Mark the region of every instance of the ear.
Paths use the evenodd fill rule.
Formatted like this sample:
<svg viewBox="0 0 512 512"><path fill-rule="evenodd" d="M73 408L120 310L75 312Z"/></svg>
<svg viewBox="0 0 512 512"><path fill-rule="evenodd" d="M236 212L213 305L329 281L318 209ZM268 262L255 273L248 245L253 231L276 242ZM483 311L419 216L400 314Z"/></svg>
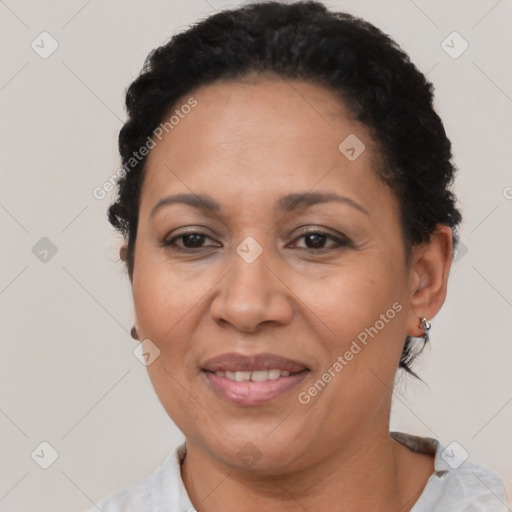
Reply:
<svg viewBox="0 0 512 512"><path fill-rule="evenodd" d="M119 255L121 260L126 263L127 259L127 246L126 241L121 247L119 253Z"/></svg>
<svg viewBox="0 0 512 512"><path fill-rule="evenodd" d="M447 291L447 283L452 261L452 232L450 227L439 224L431 237L430 241L413 249L413 253L411 257L410 286L409 290L410 298L410 310L407 325L407 333L415 338L421 336L425 333L420 326L421 318L426 317L429 321L436 315L441 308L445 300Z"/></svg>
<svg viewBox="0 0 512 512"><path fill-rule="evenodd" d="M121 260L126 264L127 264L128 258L128 245L126 241L125 241L121 247L120 246L119 255ZM128 276L130 280L130 281L133 285L133 275L128 269Z"/></svg>

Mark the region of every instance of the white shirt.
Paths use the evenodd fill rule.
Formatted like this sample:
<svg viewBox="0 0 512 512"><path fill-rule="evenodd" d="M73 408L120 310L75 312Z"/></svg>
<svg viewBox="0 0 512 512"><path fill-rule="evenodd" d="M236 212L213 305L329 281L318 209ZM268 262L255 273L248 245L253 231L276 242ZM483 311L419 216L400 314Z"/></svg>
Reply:
<svg viewBox="0 0 512 512"><path fill-rule="evenodd" d="M390 432L392 438L416 452L435 454L434 470L411 512L507 512L505 488L499 477L487 469L466 460L458 459L453 450L445 450L436 439L416 436L398 432ZM186 454L186 447L184 442L172 451L162 464L150 474L132 485L108 497L86 512L172 512L195 512L181 477L180 465Z"/></svg>

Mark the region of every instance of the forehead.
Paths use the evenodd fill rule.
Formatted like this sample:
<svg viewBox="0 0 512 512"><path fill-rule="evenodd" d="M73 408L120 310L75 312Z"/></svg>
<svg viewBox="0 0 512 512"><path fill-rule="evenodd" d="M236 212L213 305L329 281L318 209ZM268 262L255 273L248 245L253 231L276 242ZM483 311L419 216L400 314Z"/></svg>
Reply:
<svg viewBox="0 0 512 512"><path fill-rule="evenodd" d="M334 93L316 84L297 80L259 77L234 81L222 81L198 88L175 103L173 111L176 123L158 140L148 156L141 209L147 197L154 203L165 192L188 192L197 193L214 190L221 199L236 196L240 200L261 200L274 194L283 196L285 192L308 190L317 187L323 190L337 188L342 192L360 190L365 193L375 193L384 186L374 171L379 157L366 128L355 120L346 106ZM347 140L360 154L354 160L345 153ZM190 102L191 97L196 103L193 108L180 108Z"/></svg>
<svg viewBox="0 0 512 512"><path fill-rule="evenodd" d="M188 129L193 129L195 134L207 136L200 141L202 146L219 145L238 142L246 151L251 146L277 145L292 139L307 139L317 143L324 139L323 149L325 149L347 129L354 129L357 123L341 98L325 88L311 82L263 76L256 76L230 81L219 81L199 88L177 101L172 110L178 110L193 96L198 105L172 130L177 141L190 135ZM357 129L367 138L366 129L360 124Z"/></svg>

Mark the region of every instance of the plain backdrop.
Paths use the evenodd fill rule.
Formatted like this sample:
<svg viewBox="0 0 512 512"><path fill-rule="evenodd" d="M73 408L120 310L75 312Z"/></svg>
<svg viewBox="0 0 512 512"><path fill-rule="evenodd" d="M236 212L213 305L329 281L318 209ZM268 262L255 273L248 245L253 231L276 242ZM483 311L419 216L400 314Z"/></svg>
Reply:
<svg viewBox="0 0 512 512"><path fill-rule="evenodd" d="M113 194L97 200L92 193L118 170L117 136L124 119L124 90L139 72L148 52L188 25L220 9L241 4L213 0L165 1L77 0L45 1L1 0L0 5L1 68L0 79L2 178L0 192L1 255L0 292L1 330L1 440L0 511L77 512L150 473L183 438L158 402L144 367L132 353L137 343L129 337L133 316L129 282L118 258L120 239L107 222L106 211ZM458 175L455 189L464 218L460 232L463 245L452 268L446 305L432 321L431 344L415 368L426 384L405 377L398 380L393 405L391 429L434 437L446 445L455 440L466 449L471 460L500 474L510 492L512 484L511 259L512 160L511 155L511 0L448 1L412 0L376 1L331 1L325 5L364 17L392 36L436 87L436 105L452 142ZM53 449L58 457L46 470L39 466L43 458L51 457Z"/></svg>

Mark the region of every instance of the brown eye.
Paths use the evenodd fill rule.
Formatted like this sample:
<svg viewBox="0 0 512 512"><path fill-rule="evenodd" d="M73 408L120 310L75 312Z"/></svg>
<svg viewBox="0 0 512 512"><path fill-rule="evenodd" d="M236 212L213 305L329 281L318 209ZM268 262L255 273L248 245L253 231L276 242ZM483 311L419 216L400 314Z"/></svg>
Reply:
<svg viewBox="0 0 512 512"><path fill-rule="evenodd" d="M182 233L174 237L169 240L165 240L161 245L164 247L170 248L174 250L183 251L198 249L209 247L214 247L214 245L205 246L203 245L206 239L211 239L206 234L199 232L190 232L186 233ZM176 243L180 241L182 243Z"/></svg>
<svg viewBox="0 0 512 512"><path fill-rule="evenodd" d="M308 248L319 249L323 248L328 238L326 235L319 233L309 233L311 234L304 235L304 239Z"/></svg>
<svg viewBox="0 0 512 512"><path fill-rule="evenodd" d="M350 241L346 238L342 236L338 237L326 232L317 230L311 230L301 234L296 240L304 239L305 247L298 247L306 250L317 251L334 249L350 245ZM331 241L331 246L325 246L328 241Z"/></svg>
<svg viewBox="0 0 512 512"><path fill-rule="evenodd" d="M188 248L196 248L201 247L204 242L205 238L205 235L198 233L193 233L189 234L183 235L179 238L183 241L183 245Z"/></svg>

